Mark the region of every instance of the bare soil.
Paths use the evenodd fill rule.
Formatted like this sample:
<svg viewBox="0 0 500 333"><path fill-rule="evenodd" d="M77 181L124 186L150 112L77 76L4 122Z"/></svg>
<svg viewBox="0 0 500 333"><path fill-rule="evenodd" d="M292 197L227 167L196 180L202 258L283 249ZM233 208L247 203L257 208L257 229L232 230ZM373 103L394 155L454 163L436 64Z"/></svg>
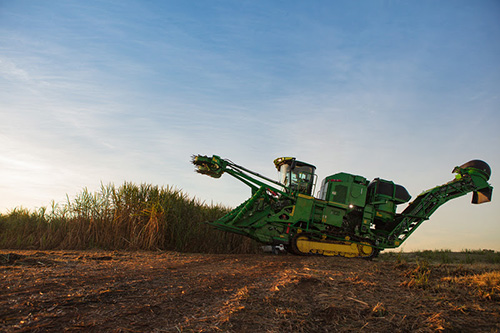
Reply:
<svg viewBox="0 0 500 333"><path fill-rule="evenodd" d="M185 254L168 252L39 251L0 250L0 331L11 332L63 331L116 332L333 332L423 332L446 331L475 332L500 332L500 297L495 291L496 285L481 287L471 284L457 284L453 278L463 276L480 276L486 272L499 272L498 266L479 267L452 265L431 266L427 271L416 265L356 259L317 257L303 257L288 255L227 255Z"/></svg>

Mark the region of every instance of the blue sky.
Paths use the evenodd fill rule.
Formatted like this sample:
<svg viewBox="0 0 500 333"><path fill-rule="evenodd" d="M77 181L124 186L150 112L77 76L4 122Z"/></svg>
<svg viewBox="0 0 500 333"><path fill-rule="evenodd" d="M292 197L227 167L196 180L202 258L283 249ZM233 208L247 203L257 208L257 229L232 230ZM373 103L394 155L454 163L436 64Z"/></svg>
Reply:
<svg viewBox="0 0 500 333"><path fill-rule="evenodd" d="M158 1L0 1L0 213L21 206L33 209L73 197L84 188L97 191L102 183L142 182L173 186L205 202L236 206L250 195L247 186L228 176L217 180L195 174L189 161L192 154L219 155L273 178L277 174L271 161L278 156L293 156L315 165L320 179L340 171L392 180L405 186L414 197L424 190L451 180L453 167L479 157L492 166L492 185L497 188L500 159L500 2L492 1ZM500 203L494 195L491 203L476 206L470 205L470 195L455 200L440 208L404 245L404 250L486 248L500 250Z"/></svg>

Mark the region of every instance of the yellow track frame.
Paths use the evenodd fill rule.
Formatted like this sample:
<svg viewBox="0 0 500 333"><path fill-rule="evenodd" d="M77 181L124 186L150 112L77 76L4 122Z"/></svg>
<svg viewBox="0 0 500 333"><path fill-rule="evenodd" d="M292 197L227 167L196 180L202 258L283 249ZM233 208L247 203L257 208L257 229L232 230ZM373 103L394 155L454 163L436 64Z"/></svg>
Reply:
<svg viewBox="0 0 500 333"><path fill-rule="evenodd" d="M370 257L374 253L375 249L368 244L361 244L353 243L348 241L342 242L312 240L306 235L300 235L295 239L297 250L303 254L315 254L329 256L340 256L352 258L355 257Z"/></svg>

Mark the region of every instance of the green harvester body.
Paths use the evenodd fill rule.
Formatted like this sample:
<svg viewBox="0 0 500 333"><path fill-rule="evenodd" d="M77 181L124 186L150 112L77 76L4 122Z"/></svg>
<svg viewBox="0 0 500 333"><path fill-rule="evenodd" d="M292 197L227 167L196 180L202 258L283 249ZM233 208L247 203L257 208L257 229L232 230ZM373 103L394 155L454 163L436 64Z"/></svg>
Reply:
<svg viewBox="0 0 500 333"><path fill-rule="evenodd" d="M310 254L341 255L349 257L375 257L381 250L398 247L425 221L442 205L448 201L473 191L472 203L476 204L491 201L492 188L488 182L492 171L486 162L474 160L454 168L455 177L452 181L425 191L418 196L400 213L396 212L398 205L409 203L411 196L404 187L387 180L377 178L371 181L362 176L341 172L326 177L322 182L318 197L313 197L316 178L314 166L289 157L278 158L274 162L280 174L280 181L275 181L215 155L211 157L198 155L193 157L193 163L197 168L197 172L218 178L227 173L243 182L251 188L251 197L226 215L216 221L208 222L217 229L247 236L264 244L273 245L283 244L290 252L298 254Z"/></svg>

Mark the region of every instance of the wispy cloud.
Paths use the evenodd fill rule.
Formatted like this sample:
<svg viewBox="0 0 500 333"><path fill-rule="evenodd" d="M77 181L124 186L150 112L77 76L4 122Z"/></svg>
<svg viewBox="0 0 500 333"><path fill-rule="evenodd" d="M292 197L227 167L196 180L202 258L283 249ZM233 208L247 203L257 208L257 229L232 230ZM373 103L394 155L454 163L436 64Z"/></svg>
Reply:
<svg viewBox="0 0 500 333"><path fill-rule="evenodd" d="M0 15L0 211L17 205L38 206L79 191L83 186L99 188L100 182L141 181L176 185L201 199L235 205L248 196L245 186L227 177L217 181L194 174L188 160L192 153L219 154L272 177L275 171L271 161L280 155L293 155L317 165L320 177L339 171L359 173L368 177L385 177L404 184L413 194L447 180L450 167L480 156L492 165L500 163L496 147L499 143L500 71L497 66L500 42L491 36L500 34L496 3L468 4L465 9L444 0L440 5L373 2L361 5L349 2L308 4L293 1L284 6L263 2L233 3L107 2L3 3ZM490 209L480 217L489 226L499 213ZM446 217L438 218L445 228L451 229ZM456 207L460 213L471 207Z"/></svg>

